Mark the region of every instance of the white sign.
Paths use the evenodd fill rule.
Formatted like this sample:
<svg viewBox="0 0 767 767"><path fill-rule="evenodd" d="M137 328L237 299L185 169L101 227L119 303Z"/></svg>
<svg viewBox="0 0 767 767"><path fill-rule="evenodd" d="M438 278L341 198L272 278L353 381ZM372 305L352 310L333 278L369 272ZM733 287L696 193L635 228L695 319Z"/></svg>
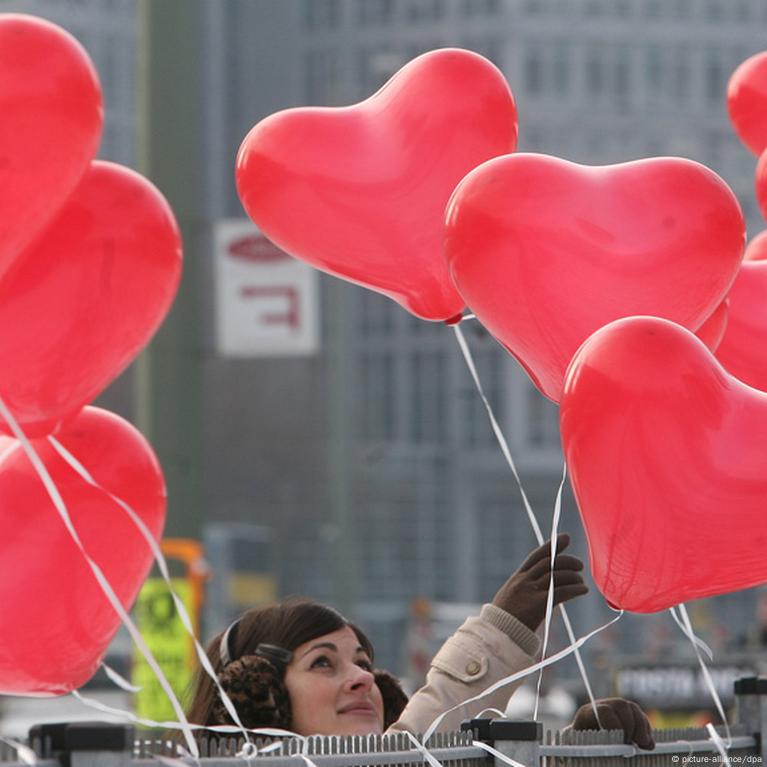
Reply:
<svg viewBox="0 0 767 767"><path fill-rule="evenodd" d="M214 233L215 253L217 349L223 355L240 357L308 355L319 350L318 281L316 270L286 254L264 237L252 223L239 219L218 221Z"/></svg>

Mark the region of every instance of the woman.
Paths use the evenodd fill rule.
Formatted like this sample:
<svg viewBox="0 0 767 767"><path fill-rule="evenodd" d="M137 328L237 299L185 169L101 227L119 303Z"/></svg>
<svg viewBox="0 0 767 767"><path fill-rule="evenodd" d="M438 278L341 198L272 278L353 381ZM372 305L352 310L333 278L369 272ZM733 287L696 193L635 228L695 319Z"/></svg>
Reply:
<svg viewBox="0 0 767 767"><path fill-rule="evenodd" d="M533 551L476 617L469 618L435 655L425 685L408 701L394 676L373 668L373 646L363 633L332 608L308 600L294 599L270 607L250 610L210 643L207 651L220 683L231 699L244 726L251 728L279 727L301 734L379 734L385 731L424 732L439 715L449 712L440 722L439 731L457 729L460 722L490 708L503 708L516 685L509 685L468 705L457 705L480 694L498 680L534 664L541 645L535 632L544 617L551 574L551 546L549 541ZM649 724L637 705L618 699L599 701L600 722L606 727L624 729L625 740L646 748L653 747ZM557 538L557 554L554 561L554 605L588 592L581 574L584 565L578 558L561 553L570 542L564 533ZM233 723L211 679L201 671L188 715L189 721L209 726ZM579 729L592 729L598 726L590 705L577 711L574 726Z"/></svg>

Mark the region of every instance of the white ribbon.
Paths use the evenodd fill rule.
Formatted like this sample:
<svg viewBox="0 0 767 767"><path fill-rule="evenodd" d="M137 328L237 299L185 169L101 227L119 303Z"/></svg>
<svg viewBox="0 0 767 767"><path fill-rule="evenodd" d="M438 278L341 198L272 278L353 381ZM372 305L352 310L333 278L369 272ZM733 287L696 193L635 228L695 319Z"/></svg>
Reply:
<svg viewBox="0 0 767 767"><path fill-rule="evenodd" d="M691 642L701 668L704 680L714 702L725 728L728 741L728 746L732 741L731 733L720 697L717 691L710 673L701 653L701 645L707 648L695 635L688 613L684 604L680 603L677 608L681 617L681 621L676 621ZM716 733L716 739L712 738L718 749L721 740ZM672 616L676 619L673 606L670 610Z"/></svg>
<svg viewBox="0 0 767 767"><path fill-rule="evenodd" d="M428 749L409 731L405 730L404 733L416 748L422 754L432 767L442 767L441 762L435 758ZM428 738L424 736L424 744Z"/></svg>
<svg viewBox="0 0 767 767"><path fill-rule="evenodd" d="M183 731L184 725L177 721L159 721L139 717L133 713L106 705L95 699L89 698L74 690L70 695L89 708L120 718L145 727L172 730ZM260 735L266 737L277 738L290 737L305 740L305 737L291 731L277 728L246 728L246 732L250 735ZM234 725L213 725L207 726L194 723L190 723L186 726L191 730L233 735L242 733L242 729ZM259 752L264 753L268 747Z"/></svg>
<svg viewBox="0 0 767 767"><path fill-rule="evenodd" d="M102 661L100 665L103 669L108 677L114 684L127 692L136 693L141 691L141 687L132 684L115 670L109 666L109 665Z"/></svg>
<svg viewBox="0 0 767 767"><path fill-rule="evenodd" d="M16 750L18 756L21 761L28 765L36 765L38 760L34 750L29 747L28 746L13 739L2 736L0 736L0 741L5 743Z"/></svg>
<svg viewBox="0 0 767 767"><path fill-rule="evenodd" d="M722 759L722 763L727 767L731 767L731 765L725 745L712 724L708 723L706 727L711 739L717 748ZM729 731L728 727L728 738L730 738Z"/></svg>
<svg viewBox="0 0 767 767"><path fill-rule="evenodd" d="M508 465L518 485L526 512L537 541L539 545L543 544L544 540L540 525L532 508L523 487L506 439L499 425L481 384L471 352L460 327L458 324L452 326L458 343L468 368L488 415L495 436ZM580 652L575 650L575 659L596 719L599 725L599 717L594 694ZM571 646L576 642L574 631L564 604L559 604L559 608Z"/></svg>
<svg viewBox="0 0 767 767"><path fill-rule="evenodd" d="M566 477L566 464L563 464L563 473L556 497L552 522L552 527L550 539L551 543L551 561L549 587L548 588L541 657L545 658L548 645L549 635L554 603L554 564L557 552L556 548L558 528L561 512L561 505L563 488ZM540 670L538 678L533 716L533 720L537 721L543 675L543 669Z"/></svg>
<svg viewBox="0 0 767 767"><path fill-rule="evenodd" d="M502 753L496 749L483 742L474 740L472 745L486 751L492 755L497 759L513 767L527 767L521 763Z"/></svg>

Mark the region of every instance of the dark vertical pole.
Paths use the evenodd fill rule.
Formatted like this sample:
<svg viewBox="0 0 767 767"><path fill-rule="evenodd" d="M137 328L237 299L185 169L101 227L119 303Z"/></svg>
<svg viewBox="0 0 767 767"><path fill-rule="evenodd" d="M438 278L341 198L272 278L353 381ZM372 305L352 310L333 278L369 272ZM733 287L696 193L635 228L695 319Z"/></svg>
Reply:
<svg viewBox="0 0 767 767"><path fill-rule="evenodd" d="M329 450L333 539L331 548L333 559L333 584L335 605L343 611L351 613L355 606L357 591L356 547L352 527L351 457L352 427L351 409L354 405L351 394L354 389L349 380L353 372L350 343L350 329L349 286L336 279L329 284L327 308L328 316L328 335L330 438Z"/></svg>
<svg viewBox="0 0 767 767"><path fill-rule="evenodd" d="M198 274L206 246L206 231L202 215L202 154L201 31L202 0L141 0L139 8L139 168L167 197L180 225L184 246L184 272L178 296L165 323L136 365L135 377L137 424L154 446L165 472L169 497L167 535L199 538L202 520L200 439L201 407L201 367Z"/></svg>

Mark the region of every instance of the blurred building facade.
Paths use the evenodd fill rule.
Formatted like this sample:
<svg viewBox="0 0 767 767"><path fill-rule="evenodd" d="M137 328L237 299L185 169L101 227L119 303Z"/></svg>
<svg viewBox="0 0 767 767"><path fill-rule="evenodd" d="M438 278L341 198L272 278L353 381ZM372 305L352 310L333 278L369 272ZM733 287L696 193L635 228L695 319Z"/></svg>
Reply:
<svg viewBox="0 0 767 767"><path fill-rule="evenodd" d="M476 602L488 599L535 542L517 488L500 452L450 328L416 319L384 297L324 276L320 282L320 351L304 357L228 358L216 350L213 291L200 299L204 330L197 351L203 358L202 457L205 516L215 533L220 568L258 571L268 559L280 595L303 593L338 604L370 629L384 664L396 669L411 599ZM189 11L202 15L204 78L198 85L205 108L205 215L212 228L220 219L244 217L234 186L233 168L237 147L252 125L275 110L298 105L342 105L366 98L406 61L427 50L448 46L469 47L493 60L508 77L520 109L520 150L545 152L588 164L605 164L656 155L683 155L709 165L731 185L748 215L751 236L761 228L752 188L755 159L738 143L726 118L725 91L728 76L741 61L764 47L767 5L760 0L246 0L189 2ZM0 11L21 10L50 18L75 34L94 57L104 87L107 117L102 156L136 165L137 4L120 0L0 0ZM562 471L557 409L534 390L517 364L475 323L463 323L486 393L507 436L532 503L546 529ZM594 627L608 615L597 595L589 595L572 612L578 630ZM132 417L133 399L130 371L103 398L108 406ZM220 547L227 524L240 531L245 523L266 531L253 546ZM574 551L587 555L575 506L568 497L561 527L574 533ZM208 631L220 628L228 613L226 590L218 583ZM750 595L740 595L721 605L730 621L743 615ZM639 646L639 630L630 629L624 640ZM203 265L209 285L214 279L212 261Z"/></svg>

